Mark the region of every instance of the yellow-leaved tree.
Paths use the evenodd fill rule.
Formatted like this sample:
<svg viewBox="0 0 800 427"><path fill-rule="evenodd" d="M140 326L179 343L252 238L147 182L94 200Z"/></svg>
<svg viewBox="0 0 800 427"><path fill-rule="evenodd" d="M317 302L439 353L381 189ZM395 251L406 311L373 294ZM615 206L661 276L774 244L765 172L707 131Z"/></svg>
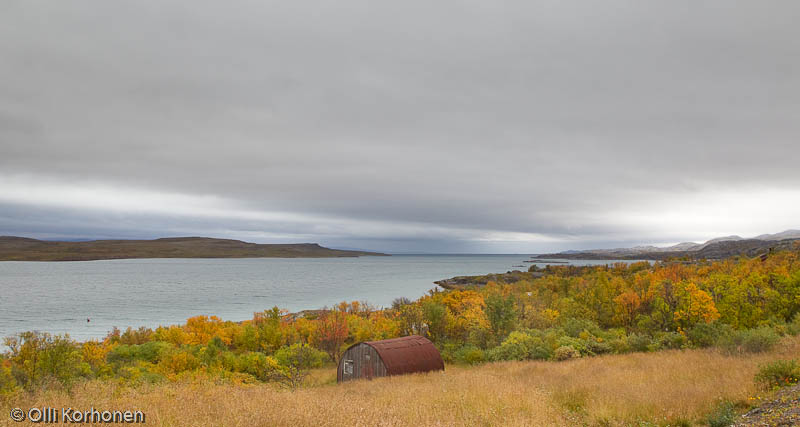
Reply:
<svg viewBox="0 0 800 427"><path fill-rule="evenodd" d="M679 287L679 298L678 309L674 312L675 320L684 330L691 327L696 324L702 322L709 323L718 319L720 315L711 296L706 292L698 288L696 284L689 282Z"/></svg>

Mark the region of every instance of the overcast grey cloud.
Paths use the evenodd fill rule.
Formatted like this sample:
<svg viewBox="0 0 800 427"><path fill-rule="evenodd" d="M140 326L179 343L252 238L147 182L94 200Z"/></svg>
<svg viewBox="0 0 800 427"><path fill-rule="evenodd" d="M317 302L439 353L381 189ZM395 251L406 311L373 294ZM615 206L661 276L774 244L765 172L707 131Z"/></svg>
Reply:
<svg viewBox="0 0 800 427"><path fill-rule="evenodd" d="M48 238L155 237L170 235L206 235L264 242L316 241L329 245L393 251L516 252L705 239L726 234L752 235L797 227L800 216L800 26L800 3L793 1L646 1L392 2L347 0L291 2L99 1L56 2L7 0L0 3L0 233Z"/></svg>

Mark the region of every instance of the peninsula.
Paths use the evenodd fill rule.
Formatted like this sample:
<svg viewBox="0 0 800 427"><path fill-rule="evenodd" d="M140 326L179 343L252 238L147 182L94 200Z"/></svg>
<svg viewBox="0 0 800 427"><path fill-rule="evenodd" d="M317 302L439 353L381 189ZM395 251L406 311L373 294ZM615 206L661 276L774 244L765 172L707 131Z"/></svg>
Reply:
<svg viewBox="0 0 800 427"><path fill-rule="evenodd" d="M286 244L262 244L250 243L237 240L200 237L185 237L163 238L152 240L103 240L72 242L64 241L45 241L29 238L9 236L0 236L0 261L82 261L112 259L151 258L262 258L266 257L285 258L319 258L373 256L386 256L385 254L360 251L329 249L314 243Z"/></svg>

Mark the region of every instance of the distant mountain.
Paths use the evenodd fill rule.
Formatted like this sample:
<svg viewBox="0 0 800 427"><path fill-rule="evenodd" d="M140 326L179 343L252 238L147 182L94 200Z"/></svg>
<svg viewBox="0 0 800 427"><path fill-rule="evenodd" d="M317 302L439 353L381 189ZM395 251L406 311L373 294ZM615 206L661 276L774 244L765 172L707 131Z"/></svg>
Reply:
<svg viewBox="0 0 800 427"><path fill-rule="evenodd" d="M709 244L717 242L726 241L732 241L745 240L741 237L736 235L730 235L732 236L727 236L715 238L707 241L705 244Z"/></svg>
<svg viewBox="0 0 800 427"><path fill-rule="evenodd" d="M665 251L687 251L699 248L702 244L697 243L693 242L684 242L673 246L668 247L663 249Z"/></svg>
<svg viewBox="0 0 800 427"><path fill-rule="evenodd" d="M0 261L80 261L110 259L145 258L259 258L264 257L297 258L349 257L366 256L381 256L385 254L361 251L336 250L323 247L315 243L287 244L262 244L250 243L237 240L194 237L163 238L154 240L105 240L74 242L58 241L47 241L11 236L0 236Z"/></svg>
<svg viewBox="0 0 800 427"><path fill-rule="evenodd" d="M539 255L535 258L599 259L651 259L655 260L679 257L687 257L695 259L716 259L739 255L754 256L769 251L770 249L791 247L795 241L800 241L800 230L789 230L774 234L764 234L751 239L747 239L734 235L715 238L703 243L685 242L667 247L645 246L638 246L630 248L596 249L580 251L569 251L552 254Z"/></svg>
<svg viewBox="0 0 800 427"><path fill-rule="evenodd" d="M759 236L755 237L755 239L762 240L773 240L796 239L800 239L800 230L788 230L783 232L774 234L763 234Z"/></svg>

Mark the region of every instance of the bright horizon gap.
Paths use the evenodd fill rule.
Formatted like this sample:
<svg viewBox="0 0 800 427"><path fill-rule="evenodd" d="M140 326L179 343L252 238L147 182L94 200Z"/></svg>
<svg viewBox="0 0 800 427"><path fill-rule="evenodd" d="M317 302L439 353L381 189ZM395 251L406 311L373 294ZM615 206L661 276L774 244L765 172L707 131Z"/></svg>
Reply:
<svg viewBox="0 0 800 427"><path fill-rule="evenodd" d="M193 236L225 238L263 243L318 243L327 247L354 247L366 250L392 253L525 254L652 245L662 247L684 242L700 243L723 236L738 235L746 238L798 228L794 220L800 216L800 190L750 188L738 191L715 188L662 199L641 200L635 208L598 210L591 215L554 217L551 227L566 230L580 223L598 228L611 227L621 231L613 233L575 234L532 232L525 230L488 230L448 224L393 221L377 218L350 218L283 211L267 211L248 206L247 202L210 194L197 195L94 182L65 182L34 176L16 176L0 175L0 205L17 206L21 213L32 210L67 212L84 228L88 218L97 218L100 225L108 225L109 221L122 221L130 226L123 233L114 227L89 227L82 231L67 223L47 231L16 230L0 217L0 234L49 239L145 239L172 236ZM461 243L438 248L425 249L430 241L452 241ZM674 239L675 230L683 230L686 239ZM169 225L153 227L148 222L168 221ZM741 216L723 216L732 209L741 212ZM769 221L751 221L750 218L768 217ZM692 211L691 217L680 214L687 209ZM777 230L773 224L782 224Z"/></svg>

